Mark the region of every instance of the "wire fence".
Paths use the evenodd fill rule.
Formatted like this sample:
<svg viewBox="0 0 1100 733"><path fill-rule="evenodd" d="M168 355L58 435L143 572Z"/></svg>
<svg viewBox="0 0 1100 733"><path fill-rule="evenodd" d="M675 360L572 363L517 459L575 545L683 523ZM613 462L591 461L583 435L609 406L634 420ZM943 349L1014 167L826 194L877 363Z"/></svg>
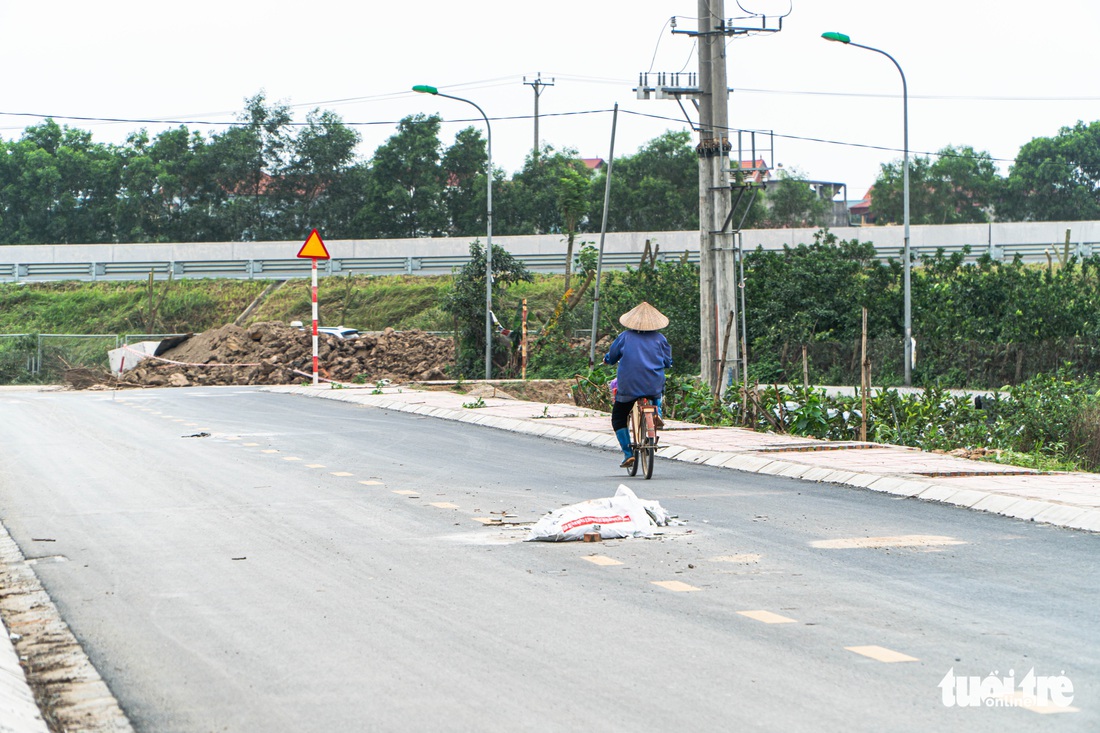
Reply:
<svg viewBox="0 0 1100 733"><path fill-rule="evenodd" d="M109 372L109 361L108 352L123 345L143 341L158 341L177 334L0 334L0 384L47 384L63 382L65 373L74 369L88 369Z"/></svg>
<svg viewBox="0 0 1100 733"><path fill-rule="evenodd" d="M995 389L1009 385L1017 385L1038 374L1053 374L1059 370L1078 375L1100 375L1100 343L1083 339L1052 340L1030 343L1004 343L950 339L938 340L926 339L917 341L913 371L913 384L971 388ZM845 386L859 384L862 357L860 340L814 342L804 345L797 343L784 343L768 349L750 348L749 359L750 374L761 381L785 384L802 383ZM896 386L902 383L904 360L902 339L870 339L868 343L868 358L871 363L872 380L875 385Z"/></svg>

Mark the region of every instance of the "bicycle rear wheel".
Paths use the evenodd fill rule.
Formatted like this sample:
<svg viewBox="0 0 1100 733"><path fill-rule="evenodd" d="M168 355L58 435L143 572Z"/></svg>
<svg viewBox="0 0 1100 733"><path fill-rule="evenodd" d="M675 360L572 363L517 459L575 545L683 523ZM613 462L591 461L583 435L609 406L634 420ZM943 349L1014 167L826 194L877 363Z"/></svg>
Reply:
<svg viewBox="0 0 1100 733"><path fill-rule="evenodd" d="M634 456L634 460L632 464L626 468L628 475L632 476L636 476L639 466L639 454L638 425L636 418L636 410L632 410L628 417L628 427L630 436L633 443Z"/></svg>
<svg viewBox="0 0 1100 733"><path fill-rule="evenodd" d="M647 437L644 444L636 451L639 457L636 463L641 462L641 469L645 479L649 480L652 476L655 459L655 450L656 446L653 444L652 439Z"/></svg>

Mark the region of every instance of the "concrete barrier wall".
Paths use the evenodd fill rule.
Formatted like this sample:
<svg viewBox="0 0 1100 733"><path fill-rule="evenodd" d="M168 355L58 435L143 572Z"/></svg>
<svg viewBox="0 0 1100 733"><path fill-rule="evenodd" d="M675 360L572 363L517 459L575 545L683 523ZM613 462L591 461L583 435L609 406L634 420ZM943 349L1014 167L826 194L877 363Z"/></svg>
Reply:
<svg viewBox="0 0 1100 733"><path fill-rule="evenodd" d="M0 245L0 281L142 279L153 269L156 277L203 277L274 278L307 276L310 262L296 259L302 241L268 242L52 245ZM1006 223L911 227L911 248L917 257L942 248L952 253L970 245L972 259L986 252L1001 260L1019 254L1027 261L1044 262L1048 248L1062 253L1066 230L1070 231L1070 253L1083 257L1100 252L1100 221L1076 222ZM443 274L465 261L472 237L367 240L332 240L325 243L333 261L324 264L322 275L349 273L380 274L402 273ZM637 263L647 240L659 245L665 257L676 257L687 251L693 260L698 260L698 233L694 231L608 233L605 240L606 266L614 269ZM559 234L528 236L496 236L493 240L533 268L547 273L564 270L564 238ZM898 258L903 247L903 228L898 226L834 228L830 231L842 240L857 239L875 244L881 258ZM817 229L745 230L740 237L744 249L779 249L813 241ZM580 235L576 241L597 244L599 233Z"/></svg>

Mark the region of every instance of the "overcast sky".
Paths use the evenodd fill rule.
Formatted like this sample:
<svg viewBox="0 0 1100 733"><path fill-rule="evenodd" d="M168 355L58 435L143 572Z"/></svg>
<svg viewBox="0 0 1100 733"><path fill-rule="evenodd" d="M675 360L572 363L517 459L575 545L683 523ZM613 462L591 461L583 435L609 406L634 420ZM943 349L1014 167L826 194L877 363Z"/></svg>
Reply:
<svg viewBox="0 0 1100 733"><path fill-rule="evenodd" d="M414 113L440 113L446 122L441 137L447 145L462 126L484 124L470 105L409 92L413 84L428 84L479 103L492 121L494 164L511 174L520 168L533 143L533 89L522 80L554 81L540 96L540 139L558 148L574 148L584 157L608 157L613 104L621 105L615 154L630 154L667 129L690 129L674 101L637 100L633 91L640 71L695 71L692 38L669 33L672 15L681 31L696 29L696 0L557 0L545 3L499 0L248 2L230 0L165 3L143 0L0 2L5 79L0 96L0 134L12 139L40 119L12 113L53 116L61 123L92 131L96 141L122 143L128 133L145 126L153 134L170 125L130 121L109 123L65 117L187 121L192 129L217 130L197 123L231 121L256 92L292 105L299 121L314 107L333 110L362 132L364 158L394 132L396 120ZM733 39L728 43L731 127L774 131L774 163L797 169L814 179L847 183L850 198L859 198L874 181L881 163L901 158L903 122L900 75L884 55L821 40L823 31L840 31L896 57L908 78L910 151L931 154L947 145L969 145L998 159L1003 175L1022 144L1080 121L1100 120L1097 49L1100 3L1095 0L1047 0L1041 3L1012 0L740 0L747 10L788 14L781 32ZM727 17L744 16L735 0L726 0Z"/></svg>

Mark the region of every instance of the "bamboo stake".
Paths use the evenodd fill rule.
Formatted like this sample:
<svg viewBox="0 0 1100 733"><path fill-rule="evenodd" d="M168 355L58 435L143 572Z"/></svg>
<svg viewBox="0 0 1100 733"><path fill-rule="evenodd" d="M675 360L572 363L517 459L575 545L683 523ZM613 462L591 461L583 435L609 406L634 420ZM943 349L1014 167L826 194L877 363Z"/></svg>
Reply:
<svg viewBox="0 0 1100 733"><path fill-rule="evenodd" d="M861 375L861 392L862 402L861 417L860 440L865 443L867 439L867 394L870 384L870 363L868 359L867 348L867 322L868 316L867 309L865 306L862 310L862 352Z"/></svg>
<svg viewBox="0 0 1100 733"><path fill-rule="evenodd" d="M731 329L735 315L731 309L728 316L723 342L721 356L719 361L718 378L715 393L715 397L720 397L722 392L723 384L725 377L725 368Z"/></svg>

